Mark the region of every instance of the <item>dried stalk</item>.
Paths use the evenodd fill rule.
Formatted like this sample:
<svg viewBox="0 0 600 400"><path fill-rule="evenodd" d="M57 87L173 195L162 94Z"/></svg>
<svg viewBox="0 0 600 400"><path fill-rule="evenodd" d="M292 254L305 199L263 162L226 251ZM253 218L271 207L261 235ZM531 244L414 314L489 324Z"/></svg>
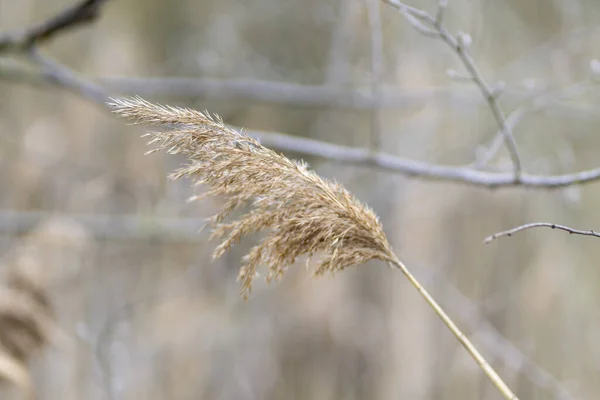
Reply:
<svg viewBox="0 0 600 400"><path fill-rule="evenodd" d="M222 240L213 255L217 259L245 236L261 231L268 231L264 239L245 256L238 276L244 298L249 295L258 266L267 265L266 282L281 278L287 267L295 262L298 257L320 255L315 274L333 273L370 260L379 259L400 269L448 327L506 399L518 399L480 353L392 251L378 218L370 208L362 204L340 185L324 180L302 163L295 162L262 146L259 142L245 134L227 127L220 118L193 110L153 104L138 97L130 99L115 99L109 105L117 114L135 122L168 126L168 131L148 134L150 141L169 154L184 154L190 163L170 176L174 179L185 177L192 179L197 185L206 184L210 189L206 195L221 195L227 198L225 205L212 219L213 236ZM230 214L245 205L250 205L252 210L231 222L224 222Z"/></svg>

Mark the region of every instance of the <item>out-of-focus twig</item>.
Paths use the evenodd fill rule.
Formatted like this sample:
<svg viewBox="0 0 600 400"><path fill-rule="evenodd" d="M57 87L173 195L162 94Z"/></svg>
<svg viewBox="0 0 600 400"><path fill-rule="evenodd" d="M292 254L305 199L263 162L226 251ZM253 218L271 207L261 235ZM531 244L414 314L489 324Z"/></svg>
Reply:
<svg viewBox="0 0 600 400"><path fill-rule="evenodd" d="M43 41L47 40L56 34L75 27L92 22L99 17L101 7L107 0L84 0L61 11L52 17L38 24L19 31L11 32L0 35L0 51L25 49Z"/></svg>
<svg viewBox="0 0 600 400"><path fill-rule="evenodd" d="M25 59L29 61L40 76L45 80L56 85L73 91L93 101L101 103L108 101L108 95L98 86L77 77L75 73L66 67L57 63L42 55L38 50L37 45L57 34L93 21L99 16L101 7L107 0L83 0L61 11L43 22L20 31L10 32L0 35L0 53L16 53L24 55ZM15 77L25 79L35 73L27 69ZM4 73L0 72L0 77Z"/></svg>
<svg viewBox="0 0 600 400"><path fill-rule="evenodd" d="M87 80L95 83L106 92L128 95L157 96L170 96L182 99L186 98L270 103L285 106L349 110L371 110L375 108L398 110L417 107L429 101L433 98L442 99L471 106L481 103L474 92L465 88L458 90L442 87L414 90L381 85L381 95L376 101L371 88L367 87L348 88L329 84L317 85L302 85L283 82L249 79L238 79L224 80L209 78L165 77L146 77L104 76ZM50 81L47 75L9 59L0 57L0 79L14 83L44 86L55 83ZM523 92L519 90L509 92L520 100L523 96Z"/></svg>
<svg viewBox="0 0 600 400"><path fill-rule="evenodd" d="M534 97L529 103L518 108L507 116L506 121L506 125L512 133L515 127L527 114L538 112L570 98L581 95L596 87L592 81L585 81L551 91ZM477 157L477 159L473 164L473 168L479 169L485 167L492 160L499 150L503 142L503 137L502 132L498 132L487 148L483 149Z"/></svg>
<svg viewBox="0 0 600 400"><path fill-rule="evenodd" d="M318 157L355 165L374 167L392 172L399 173L409 176L438 181L449 181L490 188L509 187L520 187L554 189L574 185L592 182L600 179L600 168L593 169L570 174L558 175L540 175L522 174L519 181L515 181L513 173L478 171L466 166L444 166L395 156L380 152L373 154L368 149L343 146L312 139L277 133L246 130L248 134L258 139L265 145L281 151L295 152L300 154Z"/></svg>
<svg viewBox="0 0 600 400"><path fill-rule="evenodd" d="M533 228L542 227L547 227L552 229L556 229L565 231L571 234L587 236L592 236L600 238L600 233L593 230L584 230L574 229L567 226L552 223L540 222L531 223L522 225L508 230L496 233L485 238L484 241L486 244L500 237L505 236L510 236L521 231Z"/></svg>
<svg viewBox="0 0 600 400"><path fill-rule="evenodd" d="M470 43L470 37L465 34L459 34L454 36L441 24L446 6L446 1L440 1L439 4L437 17L433 17L425 11L408 6L396 0L382 0L386 3L399 10L418 31L429 37L439 38L449 46L458 56L468 72L469 76L478 87L489 106L503 136L506 145L510 154L514 170L514 180L519 182L522 171L521 162L516 144L510 128L506 123L506 118L497 100L498 94L494 92L482 77L473 60L467 51Z"/></svg>
<svg viewBox="0 0 600 400"><path fill-rule="evenodd" d="M250 135L258 139L265 145L280 151L294 152L304 156L311 156L359 166L373 167L392 172L428 180L456 182L477 186L490 188L509 187L520 187L552 189L575 185L588 183L600 180L600 168L562 175L540 175L522 174L519 180L515 181L513 173L479 171L466 166L445 166L399 157L381 152L372 153L369 149L352 147L280 133L251 130L246 130ZM65 87L76 93L82 95L86 93L85 86L72 84ZM92 90L92 96L87 96L91 101L99 102L104 96L96 96ZM55 80L54 84L65 86L65 80ZM100 103L104 107L103 102Z"/></svg>
<svg viewBox="0 0 600 400"><path fill-rule="evenodd" d="M43 55L38 51L36 47L32 47L26 52L33 63L39 67L45 79L56 85L72 91L79 94L85 98L97 103L104 103L109 100L109 96L100 86L81 78L79 78L75 72Z"/></svg>

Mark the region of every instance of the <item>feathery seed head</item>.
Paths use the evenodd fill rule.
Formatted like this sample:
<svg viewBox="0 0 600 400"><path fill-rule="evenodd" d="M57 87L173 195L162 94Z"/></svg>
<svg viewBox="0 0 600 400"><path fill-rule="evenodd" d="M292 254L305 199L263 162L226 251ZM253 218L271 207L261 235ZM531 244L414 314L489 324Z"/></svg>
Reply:
<svg viewBox="0 0 600 400"><path fill-rule="evenodd" d="M109 105L115 113L138 124L164 125L168 130L148 134L151 143L159 145L157 150L164 150L170 154L184 154L189 160L189 164L173 173L172 178L188 177L209 188L208 195L223 195L228 199L223 207L212 219L214 229L211 236L222 240L212 256L219 257L247 235L266 230L266 237L246 255L239 273L243 296L248 296L258 265L268 266L267 281L280 278L288 265L293 264L298 257L320 255L316 275L337 271L372 259L393 260L394 256L377 217L371 209L362 204L340 185L326 181L309 169L305 163L293 161L265 147L244 133L227 127L219 117L190 109L152 104L138 97L128 99L114 99ZM226 222L229 215L243 205L250 205L252 210L235 220Z"/></svg>

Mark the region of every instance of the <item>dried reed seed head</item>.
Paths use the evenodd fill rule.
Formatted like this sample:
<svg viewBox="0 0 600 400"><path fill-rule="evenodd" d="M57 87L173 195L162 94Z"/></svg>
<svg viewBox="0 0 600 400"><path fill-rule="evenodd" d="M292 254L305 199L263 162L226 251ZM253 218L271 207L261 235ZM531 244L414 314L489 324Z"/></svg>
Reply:
<svg viewBox="0 0 600 400"><path fill-rule="evenodd" d="M377 217L371 209L361 203L340 185L323 179L309 169L305 163L293 161L265 147L244 133L227 127L219 117L193 110L153 104L136 97L129 99L114 99L109 105L117 114L134 122L167 126L167 131L149 133L150 143L158 144L158 150L164 150L171 154L184 154L189 160L189 164L171 174L172 178L188 177L209 187L208 195L224 195L227 199L222 209L211 219L214 227L212 236L223 240L214 252L214 257L219 257L248 234L267 230L265 238L246 255L239 276L244 296L248 296L258 265L268 266L267 281L280 278L288 265L294 263L299 256L321 255L315 274L319 275L328 272L333 272L374 259L392 261L394 256ZM231 212L245 205L251 205L251 210L234 221L224 222Z"/></svg>
<svg viewBox="0 0 600 400"><path fill-rule="evenodd" d="M55 328L54 317L47 294L24 276L18 275L15 271L7 283L7 287L0 289L0 344L4 350L23 363L37 350L47 343L51 342L54 334Z"/></svg>
<svg viewBox="0 0 600 400"><path fill-rule="evenodd" d="M44 289L26 273L12 266L4 266L5 285L0 288L0 381L10 382L20 389L26 398L34 398L34 389L27 364L32 355L46 344L56 341L58 331L49 299Z"/></svg>
<svg viewBox="0 0 600 400"><path fill-rule="evenodd" d="M28 399L33 400L37 398L31 377L27 365L18 360L15 359L5 352L0 352L0 384L9 382L19 389L23 395L22 399Z"/></svg>

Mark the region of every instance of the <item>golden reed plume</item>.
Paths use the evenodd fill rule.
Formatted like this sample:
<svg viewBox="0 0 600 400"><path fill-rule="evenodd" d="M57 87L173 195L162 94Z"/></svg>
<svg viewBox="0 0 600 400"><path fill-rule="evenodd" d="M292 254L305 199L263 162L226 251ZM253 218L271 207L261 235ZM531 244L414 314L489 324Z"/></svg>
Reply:
<svg viewBox="0 0 600 400"><path fill-rule="evenodd" d="M371 209L361 203L339 184L329 182L308 169L305 163L293 161L265 147L246 134L227 127L219 117L190 109L153 104L137 97L129 99L113 99L109 105L115 113L138 124L164 125L166 131L149 133L150 143L171 154L182 154L189 159L189 164L170 175L173 179L188 177L198 185L204 184L210 189L205 195L223 195L227 200L221 210L212 218L213 236L223 240L213 254L218 258L248 234L267 230L266 237L245 256L239 275L244 297L248 296L258 266L264 265L268 268L267 281L280 278L287 267L295 262L298 257L320 255L320 260L315 273L333 272L374 259L379 259L401 270L463 345L490 379L507 399L518 399L471 343L392 251L377 217ZM234 221L224 222L234 210L249 205L251 210Z"/></svg>

